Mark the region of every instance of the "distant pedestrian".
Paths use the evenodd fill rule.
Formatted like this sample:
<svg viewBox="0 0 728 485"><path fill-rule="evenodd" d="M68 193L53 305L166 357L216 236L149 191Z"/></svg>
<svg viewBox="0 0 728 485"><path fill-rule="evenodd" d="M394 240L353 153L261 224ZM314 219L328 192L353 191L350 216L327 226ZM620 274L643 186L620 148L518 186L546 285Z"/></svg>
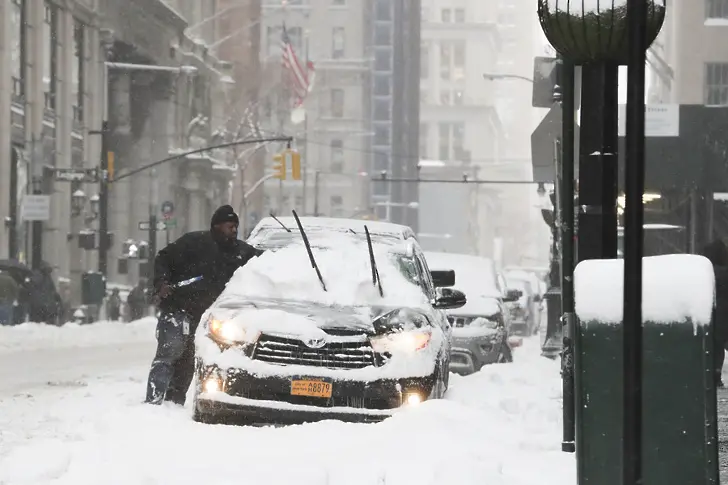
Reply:
<svg viewBox="0 0 728 485"><path fill-rule="evenodd" d="M57 291L52 276L52 268L47 262L41 262L39 270L35 272L30 281L29 286L30 293L29 316L32 322L58 325L61 314L62 304L60 296Z"/></svg>
<svg viewBox="0 0 728 485"><path fill-rule="evenodd" d="M705 247L703 251L703 256L710 260L714 268L716 284L716 306L714 310L714 335L715 371L717 387L725 387L722 378L722 371L725 358L725 349L728 344L728 248L722 240L716 240Z"/></svg>
<svg viewBox="0 0 728 485"><path fill-rule="evenodd" d="M148 297L146 285L146 281L142 279L130 292L127 298L127 304L129 312L130 321L135 321L144 317L145 309L148 304Z"/></svg>
<svg viewBox="0 0 728 485"><path fill-rule="evenodd" d="M20 315L15 315L16 311L15 310L18 305L18 301L20 294L20 287L13 277L7 272L0 271L0 325L14 325L15 319Z"/></svg>
<svg viewBox="0 0 728 485"><path fill-rule="evenodd" d="M118 321L120 318L122 301L120 296L119 289L116 288L112 290L112 294L108 297L106 305L107 309L107 316L110 321Z"/></svg>

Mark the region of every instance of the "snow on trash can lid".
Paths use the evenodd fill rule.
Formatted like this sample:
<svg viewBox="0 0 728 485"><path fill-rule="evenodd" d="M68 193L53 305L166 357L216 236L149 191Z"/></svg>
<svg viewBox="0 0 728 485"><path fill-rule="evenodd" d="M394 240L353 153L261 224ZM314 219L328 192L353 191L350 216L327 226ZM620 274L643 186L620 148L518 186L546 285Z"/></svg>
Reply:
<svg viewBox="0 0 728 485"><path fill-rule="evenodd" d="M715 296L715 278L712 263L704 256L683 254L643 257L643 284L642 309L644 322L667 323L691 321L695 325L705 325L710 323ZM622 323L623 317L623 287L624 259L610 259L606 260L586 260L575 266L574 283L576 314L581 321L593 321L612 324Z"/></svg>

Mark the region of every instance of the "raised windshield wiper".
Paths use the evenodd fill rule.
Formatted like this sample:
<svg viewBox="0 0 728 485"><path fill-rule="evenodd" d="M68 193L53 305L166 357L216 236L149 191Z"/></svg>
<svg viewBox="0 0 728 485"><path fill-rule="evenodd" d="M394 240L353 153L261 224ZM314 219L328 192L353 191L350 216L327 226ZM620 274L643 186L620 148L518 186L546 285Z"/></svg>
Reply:
<svg viewBox="0 0 728 485"><path fill-rule="evenodd" d="M292 210L292 212L298 227L307 250L312 267L315 270L322 287L325 292L327 289L321 273L319 268L315 260L309 241L298 216L295 210Z"/></svg>
<svg viewBox="0 0 728 485"><path fill-rule="evenodd" d="M367 226L365 225L364 227L366 235L370 259L372 274L373 285L378 286L379 293L382 298L384 295L380 277L378 271L375 258L373 247L370 234Z"/></svg>
<svg viewBox="0 0 728 485"><path fill-rule="evenodd" d="M289 228L285 225L275 216L273 212L271 212L270 215L281 227L289 233L291 233L292 232L290 228Z"/></svg>
<svg viewBox="0 0 728 485"><path fill-rule="evenodd" d="M352 229L350 228L346 231L349 232L355 235L358 234Z"/></svg>

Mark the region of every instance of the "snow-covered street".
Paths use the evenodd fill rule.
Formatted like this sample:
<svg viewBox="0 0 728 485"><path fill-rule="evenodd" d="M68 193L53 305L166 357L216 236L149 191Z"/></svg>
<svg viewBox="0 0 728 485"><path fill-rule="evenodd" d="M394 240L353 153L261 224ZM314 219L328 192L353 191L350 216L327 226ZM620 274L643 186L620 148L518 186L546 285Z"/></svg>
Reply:
<svg viewBox="0 0 728 485"><path fill-rule="evenodd" d="M561 386L558 363L539 357L538 338L529 339L516 352L514 364L491 365L471 377L452 376L446 400L427 402L378 424L348 424L331 421L288 427L240 427L204 425L191 421L191 409L142 405L146 375L154 348L154 324L151 319L131 324L98 323L90 326L57 328L28 325L0 328L0 484L127 484L294 484L298 485L351 484L538 484L575 483L575 457L561 452Z"/></svg>

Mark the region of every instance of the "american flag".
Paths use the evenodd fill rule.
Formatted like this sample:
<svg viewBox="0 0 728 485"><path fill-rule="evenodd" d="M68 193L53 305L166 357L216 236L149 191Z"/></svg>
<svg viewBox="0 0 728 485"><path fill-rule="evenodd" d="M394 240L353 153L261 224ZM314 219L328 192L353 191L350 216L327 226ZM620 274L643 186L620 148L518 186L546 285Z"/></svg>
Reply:
<svg viewBox="0 0 728 485"><path fill-rule="evenodd" d="M312 62L308 60L303 66L295 52L294 47L288 34L285 24L283 24L282 31L282 62L284 69L288 74L290 82L295 98L295 107L301 106L310 89L314 67Z"/></svg>

